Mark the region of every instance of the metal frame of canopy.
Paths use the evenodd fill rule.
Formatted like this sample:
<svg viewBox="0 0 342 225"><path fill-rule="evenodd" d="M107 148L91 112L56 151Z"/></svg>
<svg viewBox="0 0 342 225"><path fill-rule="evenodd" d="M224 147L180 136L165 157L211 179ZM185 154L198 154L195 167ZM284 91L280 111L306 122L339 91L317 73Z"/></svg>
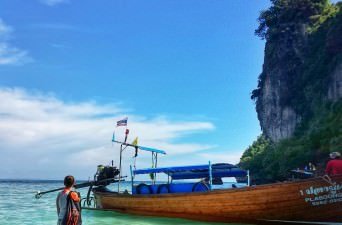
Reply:
<svg viewBox="0 0 342 225"><path fill-rule="evenodd" d="M125 142L116 141L113 136L112 142L120 144L120 152L119 171L119 178L121 178L122 159L122 152L128 147L133 147L135 150L135 157L137 157L137 153L138 149L141 150L149 152L153 153L152 154L152 166L157 166L158 156L158 154L165 154L167 153L163 150L153 148L137 145L126 143L128 131L126 134ZM132 166L131 167L130 165L132 183L133 185ZM120 181L119 179L118 186L118 194L120 190Z"/></svg>
<svg viewBox="0 0 342 225"><path fill-rule="evenodd" d="M208 165L201 165L185 166L171 167L157 168L158 154L165 154L167 153L163 150L137 145L126 143L128 132L126 134L125 142L116 141L113 136L112 142L120 144L120 148L119 177L121 179L122 159L122 154L124 150L128 147L133 147L135 150L135 158L137 155L138 149L152 153L152 168L143 169L137 170L133 170L132 165L130 165L131 181L133 191L134 176L140 174L154 174L152 182L155 183L157 173L164 173L168 175L168 184L170 176L172 180L183 179L209 178L209 187L212 191L213 178L232 177L242 177L247 176L247 185L250 186L250 180L249 171L245 171L238 168L238 167L231 164L224 163L214 164L212 165L210 161ZM119 178L118 186L118 193L120 190L120 180Z"/></svg>
<svg viewBox="0 0 342 225"><path fill-rule="evenodd" d="M133 187L133 179L134 175L147 174L154 173L164 173L168 175L168 184L169 182L169 176L173 180L188 179L209 178L209 187L211 191L214 178L233 177L243 177L248 176L248 186L249 184L249 172L241 169L236 166L229 164L223 163L213 164L209 161L209 165L200 165L184 166L172 167L154 168L150 168L135 170L131 170L132 184Z"/></svg>

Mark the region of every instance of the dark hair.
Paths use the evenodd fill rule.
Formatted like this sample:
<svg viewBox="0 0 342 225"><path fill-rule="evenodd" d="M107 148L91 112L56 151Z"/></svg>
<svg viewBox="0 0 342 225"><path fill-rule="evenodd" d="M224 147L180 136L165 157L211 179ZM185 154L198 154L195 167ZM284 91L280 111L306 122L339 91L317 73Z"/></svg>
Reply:
<svg viewBox="0 0 342 225"><path fill-rule="evenodd" d="M64 180L64 185L69 188L70 186L71 188L74 184L75 180L73 176L69 175L65 177Z"/></svg>

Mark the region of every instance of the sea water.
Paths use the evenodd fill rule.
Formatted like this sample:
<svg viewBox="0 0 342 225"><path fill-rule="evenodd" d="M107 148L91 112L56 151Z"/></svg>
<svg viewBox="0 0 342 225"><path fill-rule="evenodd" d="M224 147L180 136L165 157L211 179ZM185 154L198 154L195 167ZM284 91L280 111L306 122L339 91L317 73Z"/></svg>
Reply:
<svg viewBox="0 0 342 225"><path fill-rule="evenodd" d="M57 220L56 203L56 198L57 192L49 193L44 195L39 199L34 198L37 191L44 191L61 187L63 186L63 181L41 181L19 180L0 180L0 225L55 225ZM189 225L218 225L218 223L210 223L179 219L168 218L150 217L138 216L107 211L83 210L82 215L83 225L156 225L172 225L176 224ZM88 189L86 188L78 189L81 193L82 197L86 196ZM129 189L130 183L122 182L122 190ZM110 188L114 189L118 187L113 186Z"/></svg>

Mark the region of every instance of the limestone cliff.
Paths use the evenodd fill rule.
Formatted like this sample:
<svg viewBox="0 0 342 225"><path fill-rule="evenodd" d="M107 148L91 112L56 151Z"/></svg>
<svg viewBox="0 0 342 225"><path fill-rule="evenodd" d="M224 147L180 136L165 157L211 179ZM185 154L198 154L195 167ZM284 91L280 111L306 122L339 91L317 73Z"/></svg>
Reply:
<svg viewBox="0 0 342 225"><path fill-rule="evenodd" d="M329 153L333 151L342 151L342 10L342 3L332 4L327 0L271 0L272 6L268 9L261 12L259 19L259 26L255 32L258 36L266 40L264 62L262 72L259 76L258 86L252 93L251 99L255 100L258 117L263 133L260 137L245 150L240 161L240 166L251 171L253 182L258 183L273 182L277 180L285 180L291 176L290 171L296 168L304 168L309 162L316 165L318 174L322 173Z"/></svg>
<svg viewBox="0 0 342 225"><path fill-rule="evenodd" d="M327 97L329 98L327 99L335 102L342 98L342 62L340 61L337 65L335 69L331 75L331 80L329 84L328 93ZM341 38L342 40L342 37Z"/></svg>
<svg viewBox="0 0 342 225"><path fill-rule="evenodd" d="M274 27L268 27L266 33L264 33L266 41L263 70L259 78L259 84L257 89L253 91L252 98L256 100L256 109L262 130L265 135L273 141L276 142L293 136L297 126L309 114L308 112L312 107L310 97L317 97L334 101L341 99L342 95L342 65L340 57L341 53L341 41L342 37L341 26L333 22L341 17L338 12L333 15L325 15L325 21L316 26L315 30L312 29L314 23L313 20L323 16L329 6L325 1L321 1L323 6L309 12L304 4L297 8L288 8L286 12L283 5L282 12L275 12L278 18L274 19L276 24L268 23ZM311 71L315 69L312 63L326 63L330 67L325 71L321 71L318 66L316 71ZM289 18L285 17L287 13L306 14L295 21L293 16ZM309 95L308 90L317 88L321 96ZM309 73L326 73L319 76L312 75L312 80L308 79L305 75L310 77ZM327 62L322 62L318 59L311 59L316 57L326 58ZM314 86L315 82L320 82L321 87ZM312 46L322 45L317 49L312 49ZM299 1L288 1L292 4ZM340 6L334 6L339 10Z"/></svg>
<svg viewBox="0 0 342 225"><path fill-rule="evenodd" d="M306 31L296 33L296 41L293 40L293 34L289 35L285 33L278 39L272 42L270 41L266 43L265 51L265 55L262 76L260 83L259 94L256 104L256 109L263 133L273 141L278 141L284 138L289 138L293 133L297 123L301 121L301 116L297 114L295 110L291 105L282 103L287 100L291 83L297 74L295 68L302 64L302 54L306 40ZM297 59L296 64L286 59L291 55Z"/></svg>

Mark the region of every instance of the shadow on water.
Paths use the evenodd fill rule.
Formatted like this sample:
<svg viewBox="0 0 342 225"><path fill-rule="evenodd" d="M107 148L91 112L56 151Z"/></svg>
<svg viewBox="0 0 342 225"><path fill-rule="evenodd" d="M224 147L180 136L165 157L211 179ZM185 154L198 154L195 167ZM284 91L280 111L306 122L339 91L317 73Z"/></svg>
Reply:
<svg viewBox="0 0 342 225"><path fill-rule="evenodd" d="M181 225L223 225L228 223L217 223L201 222L183 219L173 218L156 217L148 216L140 216L120 213L116 212L108 211L86 210L83 210L82 214L87 225L88 223L93 225L98 224L113 224L113 221L117 225L124 225L128 224L135 225L172 225L176 224ZM228 224L233 225L241 225L243 224L230 223Z"/></svg>

